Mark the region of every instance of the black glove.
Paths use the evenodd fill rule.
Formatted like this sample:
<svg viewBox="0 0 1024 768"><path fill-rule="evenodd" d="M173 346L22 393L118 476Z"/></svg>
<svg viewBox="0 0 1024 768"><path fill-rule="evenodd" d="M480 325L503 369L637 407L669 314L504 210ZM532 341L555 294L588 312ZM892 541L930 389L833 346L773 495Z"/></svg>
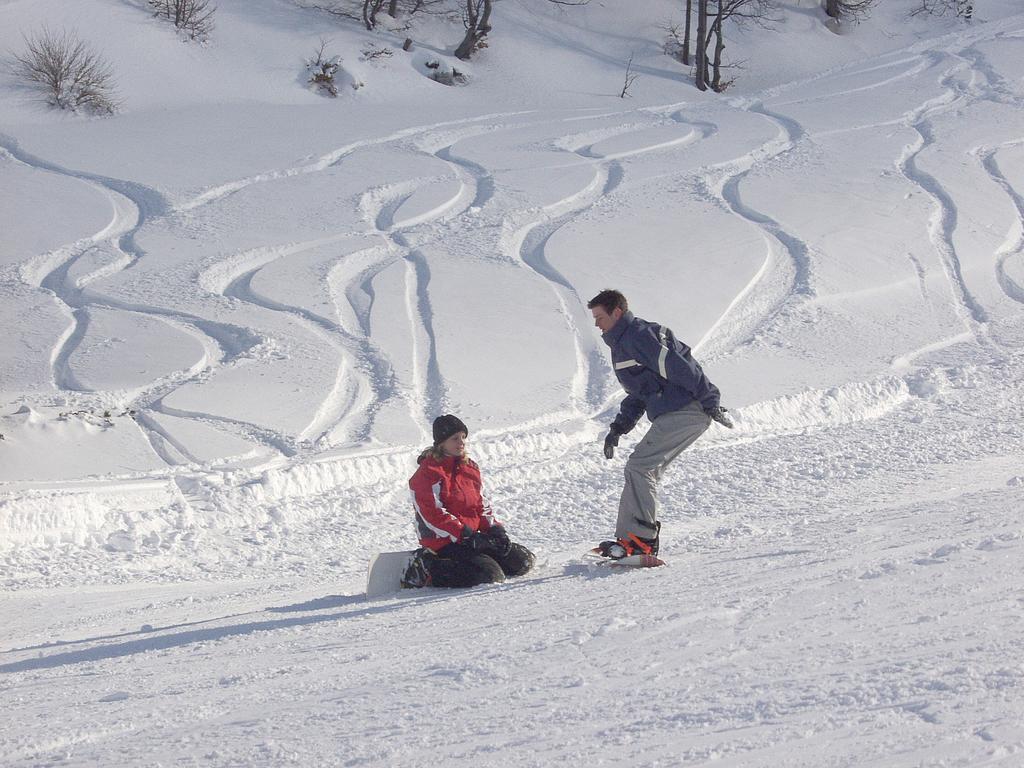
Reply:
<svg viewBox="0 0 1024 768"><path fill-rule="evenodd" d="M512 544L503 526L499 525L494 525L488 530L487 534L491 540L492 544L492 551L496 554L501 557L507 556L511 550Z"/></svg>
<svg viewBox="0 0 1024 768"><path fill-rule="evenodd" d="M604 455L606 459L612 459L622 433L618 426L614 424L612 424L604 440Z"/></svg>
<svg viewBox="0 0 1024 768"><path fill-rule="evenodd" d="M461 543L476 553L484 553L493 550L493 542L487 534L481 531L476 531L463 539Z"/></svg>
<svg viewBox="0 0 1024 768"><path fill-rule="evenodd" d="M730 417L726 414L728 413L727 409L719 405L705 410L705 412L712 420L717 422L725 427L730 429L734 428L734 424Z"/></svg>
<svg viewBox="0 0 1024 768"><path fill-rule="evenodd" d="M495 554L499 556L506 556L511 549L511 542L502 528L499 533L492 529L487 532L479 531L474 532L461 542L475 553L488 554Z"/></svg>

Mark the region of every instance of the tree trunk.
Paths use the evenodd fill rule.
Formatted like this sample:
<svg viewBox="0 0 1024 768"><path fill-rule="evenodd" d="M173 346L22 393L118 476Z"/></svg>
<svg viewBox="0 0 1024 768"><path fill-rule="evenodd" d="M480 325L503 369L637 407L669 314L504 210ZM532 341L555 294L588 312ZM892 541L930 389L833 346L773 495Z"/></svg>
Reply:
<svg viewBox="0 0 1024 768"><path fill-rule="evenodd" d="M479 40L476 30L470 27L467 31L465 36L460 44L455 50L454 55L461 60L469 60L471 55Z"/></svg>
<svg viewBox="0 0 1024 768"><path fill-rule="evenodd" d="M722 52L725 46L722 31L722 0L718 0L719 4L718 14L713 26L715 34L715 51L713 63L713 77L711 86L714 91L719 93L722 91L721 80L721 66Z"/></svg>
<svg viewBox="0 0 1024 768"><path fill-rule="evenodd" d="M363 19L367 30L374 30L376 23L376 16L383 4L384 0L364 0L363 7Z"/></svg>
<svg viewBox="0 0 1024 768"><path fill-rule="evenodd" d="M473 52L492 29L489 23L489 19L491 12L492 0L466 0L466 35L454 53L456 57L462 60L468 60Z"/></svg>
<svg viewBox="0 0 1024 768"><path fill-rule="evenodd" d="M695 53L696 74L695 79L696 88L704 92L707 88L707 54L706 50L707 34L707 8L708 0L697 0L697 19L698 23L697 34L697 47Z"/></svg>
<svg viewBox="0 0 1024 768"><path fill-rule="evenodd" d="M685 65L690 65L690 49L691 27L692 4L692 0L686 0L686 11L684 33L684 41L682 51L682 60Z"/></svg>
<svg viewBox="0 0 1024 768"><path fill-rule="evenodd" d="M389 16L393 18L397 18L397 8L398 0L390 0L387 12Z"/></svg>
<svg viewBox="0 0 1024 768"><path fill-rule="evenodd" d="M835 19L839 19L841 15L840 0L826 0L826 12L828 16Z"/></svg>

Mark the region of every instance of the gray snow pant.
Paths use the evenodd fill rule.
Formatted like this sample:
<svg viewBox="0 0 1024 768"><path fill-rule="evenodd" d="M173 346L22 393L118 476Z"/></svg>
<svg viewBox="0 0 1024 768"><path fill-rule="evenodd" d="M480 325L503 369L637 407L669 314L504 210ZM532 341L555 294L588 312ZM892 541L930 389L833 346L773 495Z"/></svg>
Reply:
<svg viewBox="0 0 1024 768"><path fill-rule="evenodd" d="M656 494L657 486L666 467L684 450L700 437L709 427L711 420L704 412L699 403L694 402L680 410L666 413L656 418L647 433L634 449L625 466L625 484L620 500L616 532L616 538L623 538L632 533L644 538L653 538L657 531L655 523L658 518L659 505Z"/></svg>

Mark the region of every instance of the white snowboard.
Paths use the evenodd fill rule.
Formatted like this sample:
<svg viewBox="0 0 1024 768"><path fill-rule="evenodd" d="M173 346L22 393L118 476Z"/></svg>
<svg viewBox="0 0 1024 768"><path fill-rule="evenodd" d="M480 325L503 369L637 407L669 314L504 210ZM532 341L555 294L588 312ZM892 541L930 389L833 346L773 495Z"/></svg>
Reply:
<svg viewBox="0 0 1024 768"><path fill-rule="evenodd" d="M632 555L619 559L613 559L601 557L596 550L589 553L589 557L595 559L598 565L618 568L639 567L659 567L667 564L655 555L645 554L638 554Z"/></svg>
<svg viewBox="0 0 1024 768"><path fill-rule="evenodd" d="M618 567L658 567L667 564L655 555L645 554L636 554L616 560L606 560L607 565Z"/></svg>
<svg viewBox="0 0 1024 768"><path fill-rule="evenodd" d="M366 592L367 599L372 599L395 592L401 589L401 579L416 551L398 551L396 552L381 552L374 556L369 562Z"/></svg>

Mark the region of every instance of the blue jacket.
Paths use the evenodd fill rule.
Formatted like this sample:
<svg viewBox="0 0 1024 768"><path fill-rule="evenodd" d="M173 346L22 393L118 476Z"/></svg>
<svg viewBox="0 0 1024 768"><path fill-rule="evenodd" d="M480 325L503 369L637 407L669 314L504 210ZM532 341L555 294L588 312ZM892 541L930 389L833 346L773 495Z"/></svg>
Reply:
<svg viewBox="0 0 1024 768"><path fill-rule="evenodd" d="M613 423L622 433L630 432L645 411L651 421L664 413L680 410L696 400L704 410L719 406L720 390L707 378L699 364L692 358L690 348L676 339L669 328L634 317L631 312L626 312L612 328L601 336L611 349L612 364L617 378L627 394Z"/></svg>

